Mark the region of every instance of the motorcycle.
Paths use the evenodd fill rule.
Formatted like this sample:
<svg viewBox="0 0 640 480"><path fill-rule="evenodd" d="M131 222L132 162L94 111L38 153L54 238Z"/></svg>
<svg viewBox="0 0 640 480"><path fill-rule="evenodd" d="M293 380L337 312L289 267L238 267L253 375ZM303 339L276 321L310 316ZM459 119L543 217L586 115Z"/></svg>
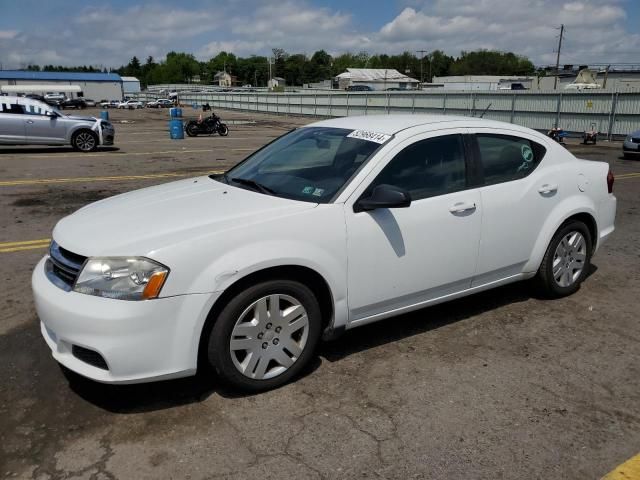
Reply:
<svg viewBox="0 0 640 480"><path fill-rule="evenodd" d="M558 127L553 128L547 132L547 136L551 138L555 141L559 143L564 145L564 139L567 135L567 134L563 129Z"/></svg>
<svg viewBox="0 0 640 480"><path fill-rule="evenodd" d="M192 120L187 123L185 130L188 136L193 137L204 134L210 135L217 132L221 136L227 136L229 131L227 125L221 122L220 118L212 112L212 115L203 119L201 118L197 120Z"/></svg>
<svg viewBox="0 0 640 480"><path fill-rule="evenodd" d="M583 133L583 144L587 145L588 143L592 143L595 145L597 142L597 138L598 134L595 123L591 123L591 130L588 130Z"/></svg>

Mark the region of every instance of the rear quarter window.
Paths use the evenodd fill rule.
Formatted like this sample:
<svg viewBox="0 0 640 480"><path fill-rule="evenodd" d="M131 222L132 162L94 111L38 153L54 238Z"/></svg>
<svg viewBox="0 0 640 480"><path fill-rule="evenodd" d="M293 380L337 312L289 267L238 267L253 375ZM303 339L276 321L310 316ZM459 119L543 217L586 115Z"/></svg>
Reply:
<svg viewBox="0 0 640 480"><path fill-rule="evenodd" d="M546 148L538 143L525 138L515 136L496 134L475 134L480 162L480 169L483 174L485 185L507 182L523 178L529 175L539 164L546 153Z"/></svg>

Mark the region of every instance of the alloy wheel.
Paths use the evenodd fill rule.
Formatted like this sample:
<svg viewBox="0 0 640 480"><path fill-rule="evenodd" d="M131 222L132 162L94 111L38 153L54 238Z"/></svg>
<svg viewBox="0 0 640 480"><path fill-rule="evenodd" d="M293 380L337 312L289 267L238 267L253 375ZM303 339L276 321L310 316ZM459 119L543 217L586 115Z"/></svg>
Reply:
<svg viewBox="0 0 640 480"><path fill-rule="evenodd" d="M83 151L91 151L95 146L96 142L94 136L87 132L83 132L78 134L75 141L77 148Z"/></svg>

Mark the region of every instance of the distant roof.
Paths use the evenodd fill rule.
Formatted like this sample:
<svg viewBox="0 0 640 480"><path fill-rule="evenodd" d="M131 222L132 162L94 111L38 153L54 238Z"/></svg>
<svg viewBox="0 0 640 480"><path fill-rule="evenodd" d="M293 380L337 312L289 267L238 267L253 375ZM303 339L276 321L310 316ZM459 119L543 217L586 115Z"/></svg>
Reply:
<svg viewBox="0 0 640 480"><path fill-rule="evenodd" d="M121 78L123 82L139 82L139 79L135 78L137 77L127 76L122 76Z"/></svg>
<svg viewBox="0 0 640 480"><path fill-rule="evenodd" d="M96 73L74 72L47 72L8 70L0 70L0 79L32 80L37 81L71 81L118 82L122 81L120 75L113 73Z"/></svg>
<svg viewBox="0 0 640 480"><path fill-rule="evenodd" d="M231 75L225 71L220 71L216 73L213 78L216 79L223 77L229 76L230 77Z"/></svg>
<svg viewBox="0 0 640 480"><path fill-rule="evenodd" d="M394 69L371 69L351 68L347 68L347 72L342 73L337 76L339 78L348 78L354 81L400 81L412 83L419 81L401 73Z"/></svg>

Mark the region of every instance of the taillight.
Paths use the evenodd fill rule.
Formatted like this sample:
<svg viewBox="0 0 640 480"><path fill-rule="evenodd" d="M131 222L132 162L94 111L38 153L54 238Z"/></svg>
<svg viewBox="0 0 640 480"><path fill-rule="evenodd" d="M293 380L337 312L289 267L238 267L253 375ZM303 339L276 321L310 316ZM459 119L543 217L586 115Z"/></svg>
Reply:
<svg viewBox="0 0 640 480"><path fill-rule="evenodd" d="M613 193L613 186L615 178L610 168L607 175L607 182L608 192L609 194Z"/></svg>

